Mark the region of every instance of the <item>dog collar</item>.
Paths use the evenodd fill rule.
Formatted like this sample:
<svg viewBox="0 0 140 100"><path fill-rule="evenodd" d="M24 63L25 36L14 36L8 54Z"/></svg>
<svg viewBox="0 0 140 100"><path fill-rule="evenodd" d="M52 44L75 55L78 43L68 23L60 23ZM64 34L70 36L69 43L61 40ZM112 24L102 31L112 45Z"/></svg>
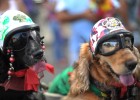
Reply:
<svg viewBox="0 0 140 100"><path fill-rule="evenodd" d="M129 100L127 99L135 100L133 99L137 96L138 92L138 88L140 88L140 82L136 80L135 80L134 84L130 86L125 86L122 84L117 82L113 82L109 83L109 86L113 86L114 87L110 90L108 90L104 92L100 89L97 87L95 82L93 83L94 82L90 82L93 84L90 84L90 90L95 94L100 97L105 99L106 100L110 100L114 97L117 98L119 98L121 100ZM112 94L113 97L111 97ZM98 84L100 84L99 82ZM99 87L101 87L100 85Z"/></svg>
<svg viewBox="0 0 140 100"><path fill-rule="evenodd" d="M103 92L99 89L93 84L90 85L90 90L100 97L109 98L109 95Z"/></svg>

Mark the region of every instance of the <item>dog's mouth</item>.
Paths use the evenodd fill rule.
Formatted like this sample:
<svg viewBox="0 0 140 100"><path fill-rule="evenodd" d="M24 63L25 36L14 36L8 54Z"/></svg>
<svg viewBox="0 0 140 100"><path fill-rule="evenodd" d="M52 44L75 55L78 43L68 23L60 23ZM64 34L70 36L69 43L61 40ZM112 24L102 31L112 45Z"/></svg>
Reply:
<svg viewBox="0 0 140 100"><path fill-rule="evenodd" d="M41 49L37 49L33 50L29 52L27 51L28 52L24 51L26 52L25 55L24 54L21 60L22 61L23 60L27 67L30 66L32 66L37 63L44 60L45 62L46 59L44 53L45 52ZM21 55L22 55L22 54L21 53Z"/></svg>
<svg viewBox="0 0 140 100"><path fill-rule="evenodd" d="M34 58L35 59L41 59L42 58L44 53L42 49L41 49L37 51L32 54L32 55Z"/></svg>
<svg viewBox="0 0 140 100"><path fill-rule="evenodd" d="M128 86L133 85L135 80L134 79L132 72L130 72L126 74L122 74L120 75L114 72L112 68L109 66L110 70L113 75L113 76L117 77L120 82L125 86Z"/></svg>
<svg viewBox="0 0 140 100"><path fill-rule="evenodd" d="M132 73L128 73L130 74L119 75L119 77L120 81L123 85L128 86L132 85L134 82L134 78Z"/></svg>
<svg viewBox="0 0 140 100"><path fill-rule="evenodd" d="M38 62L32 66L33 68L36 73L40 73L46 70L51 73L54 73L54 68L50 63L49 65L46 61L42 60Z"/></svg>
<svg viewBox="0 0 140 100"><path fill-rule="evenodd" d="M33 65L33 69L38 73L44 71L46 68L46 62L42 60L38 62Z"/></svg>

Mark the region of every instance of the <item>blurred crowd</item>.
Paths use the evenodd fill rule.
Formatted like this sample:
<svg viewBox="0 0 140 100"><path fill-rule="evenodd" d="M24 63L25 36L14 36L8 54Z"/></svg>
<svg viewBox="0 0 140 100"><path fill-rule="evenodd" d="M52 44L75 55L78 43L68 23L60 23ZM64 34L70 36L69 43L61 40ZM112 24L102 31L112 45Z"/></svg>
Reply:
<svg viewBox="0 0 140 100"><path fill-rule="evenodd" d="M72 65L74 61L78 59L79 51L81 43L88 42L89 40L89 35L94 24L95 23L102 18L107 17L113 16L118 18L122 21L126 28L132 32L133 32L135 39L135 44L139 49L140 47L140 15L140 0L0 0L0 15L5 11L9 9L18 10L22 11L27 14L32 18L34 22L40 25L41 29L41 34L45 36L47 48L51 51L47 51L47 53L51 53L49 57L46 59L52 59L52 64L55 66L67 66L65 67Z"/></svg>

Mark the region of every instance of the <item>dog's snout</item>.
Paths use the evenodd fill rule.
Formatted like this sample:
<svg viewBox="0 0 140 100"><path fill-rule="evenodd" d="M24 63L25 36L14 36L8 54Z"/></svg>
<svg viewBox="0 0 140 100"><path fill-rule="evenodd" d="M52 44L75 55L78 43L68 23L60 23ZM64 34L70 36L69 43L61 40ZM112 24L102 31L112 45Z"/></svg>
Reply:
<svg viewBox="0 0 140 100"><path fill-rule="evenodd" d="M43 54L43 50L39 50L35 52L34 51L33 56L34 58L38 59L42 58Z"/></svg>
<svg viewBox="0 0 140 100"><path fill-rule="evenodd" d="M132 71L133 70L134 70L137 64L137 62L135 61L127 61L125 64L128 69Z"/></svg>

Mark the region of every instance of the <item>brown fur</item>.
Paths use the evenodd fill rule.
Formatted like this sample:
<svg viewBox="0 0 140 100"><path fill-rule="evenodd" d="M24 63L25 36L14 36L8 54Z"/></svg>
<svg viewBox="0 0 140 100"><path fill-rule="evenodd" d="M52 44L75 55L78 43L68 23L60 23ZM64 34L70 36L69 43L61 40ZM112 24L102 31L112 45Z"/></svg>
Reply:
<svg viewBox="0 0 140 100"><path fill-rule="evenodd" d="M62 99L65 100L102 100L92 92L89 89L90 79L89 81L89 76L91 76L93 80L95 80L103 84L109 85L108 84L111 82L117 82L118 80L116 76L111 72L109 66L110 66L113 71L118 74L126 74L124 73L128 70L125 65L125 62L129 60L136 61L138 62L137 66L133 72L136 78L140 78L140 68L139 64L140 60L140 56L138 51L137 48L133 47L133 51L132 51L129 49L128 48L122 49L118 51L114 54L110 56L103 56L98 54L95 56L93 56L90 50L89 45L88 43L84 43L81 47L79 59L75 68L71 76L70 81L71 87L68 96Z"/></svg>

